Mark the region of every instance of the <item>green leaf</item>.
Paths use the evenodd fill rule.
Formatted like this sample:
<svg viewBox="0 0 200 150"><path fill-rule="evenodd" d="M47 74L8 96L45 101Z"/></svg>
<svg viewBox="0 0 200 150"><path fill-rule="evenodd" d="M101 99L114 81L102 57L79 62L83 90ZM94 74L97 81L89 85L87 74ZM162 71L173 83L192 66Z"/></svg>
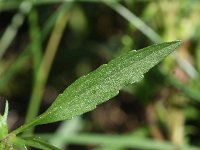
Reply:
<svg viewBox="0 0 200 150"><path fill-rule="evenodd" d="M33 126L41 124L45 124L64 120L73 118L75 116L80 115L86 112L93 110L97 105L102 103L117 95L120 89L129 84L131 84L140 80L143 78L143 74L158 63L176 49L180 45L181 41L174 41L160 44L156 44L142 49L137 51L131 51L119 57L114 59L107 64L102 65L97 69L87 75L80 78L68 87L63 93L58 96L53 104L41 115L34 120L34 121L19 128L12 133L17 134Z"/></svg>
<svg viewBox="0 0 200 150"><path fill-rule="evenodd" d="M0 114L0 140L5 137L8 133L7 119L8 113L8 103L6 100L6 104L4 114L2 117Z"/></svg>

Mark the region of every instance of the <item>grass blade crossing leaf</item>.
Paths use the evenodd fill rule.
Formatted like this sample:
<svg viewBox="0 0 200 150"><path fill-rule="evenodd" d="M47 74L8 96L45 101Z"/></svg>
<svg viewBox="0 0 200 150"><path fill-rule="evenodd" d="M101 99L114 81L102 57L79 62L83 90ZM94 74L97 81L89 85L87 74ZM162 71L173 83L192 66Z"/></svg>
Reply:
<svg viewBox="0 0 200 150"><path fill-rule="evenodd" d="M158 63L164 58L172 52L180 45L181 41L174 41L160 44L156 44L142 49L137 51L131 51L119 57L114 59L107 64L102 65L97 69L89 74L80 78L67 88L63 93L58 96L53 104L49 107L47 111L38 117L32 122L21 127L14 131L15 135L19 133L30 127L41 124L45 124L63 120L70 119L76 116L92 110L99 104L104 102L113 97L117 95L120 89L129 84L131 84L140 80L143 78L143 74Z"/></svg>

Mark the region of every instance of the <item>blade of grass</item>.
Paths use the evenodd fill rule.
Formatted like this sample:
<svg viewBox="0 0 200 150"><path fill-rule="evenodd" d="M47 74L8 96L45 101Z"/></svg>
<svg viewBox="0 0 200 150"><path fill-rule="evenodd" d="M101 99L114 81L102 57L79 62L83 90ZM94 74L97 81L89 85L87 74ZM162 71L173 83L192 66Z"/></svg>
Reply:
<svg viewBox="0 0 200 150"><path fill-rule="evenodd" d="M17 145L22 144L20 145L28 146L39 149L48 150L59 150L58 148L52 145L51 145L48 143L44 141L39 138L28 137L27 139L26 137L24 138L16 137L14 142L16 142L13 144Z"/></svg>
<svg viewBox="0 0 200 150"><path fill-rule="evenodd" d="M32 7L32 3L28 1L24 1L20 4L18 13L15 14L12 19L11 24L7 27L0 40L0 60L1 60L6 50L9 46L15 37L18 31L19 27L23 24L26 14L30 11Z"/></svg>
<svg viewBox="0 0 200 150"><path fill-rule="evenodd" d="M163 41L162 37L158 34L150 27L143 21L133 13L124 6L119 3L116 1L111 1L101 0L103 3L112 9L120 15L125 19L131 24L137 28L138 29L152 41L155 43L159 43Z"/></svg>
<svg viewBox="0 0 200 150"><path fill-rule="evenodd" d="M122 5L118 3L113 1L109 1L103 0L104 3L114 10L128 21L137 28L145 35L155 43L159 43L163 41L161 37L151 28L146 24L139 18L131 12L125 7Z"/></svg>
<svg viewBox="0 0 200 150"><path fill-rule="evenodd" d="M86 134L80 134L78 135L72 135L69 137L68 137L65 139L67 143L73 144L88 145L88 144L105 146L106 145L114 145L118 147L130 148L147 149L155 149L153 150L159 149L157 150L163 149L174 150L174 148L170 143L151 140L149 139L142 138L131 136L125 136L121 135L117 136L113 135L104 135Z"/></svg>
<svg viewBox="0 0 200 150"><path fill-rule="evenodd" d="M35 80L36 76L36 75L38 71L41 61L42 57L42 49L41 32L39 27L38 18L38 14L37 10L33 7L33 8L30 12L28 16L30 30L29 28L30 36L31 42L30 40L31 44L30 44L33 60L33 71L34 69L33 74Z"/></svg>
<svg viewBox="0 0 200 150"><path fill-rule="evenodd" d="M50 70L52 64L61 39L63 33L68 20L69 14L68 9L65 9L64 11L60 13L57 19L56 23L49 40L47 46L46 50L36 77L36 80L33 89L30 102L28 107L28 111L27 113L25 122L27 123L31 121L36 117L38 113L41 100L44 90L45 86ZM33 129L27 131L26 134L30 134L33 133Z"/></svg>
<svg viewBox="0 0 200 150"><path fill-rule="evenodd" d="M200 148L192 146L184 145L179 148L166 141L158 141L142 137L140 137L132 135L113 135L91 134L87 134L81 133L83 134L71 135L65 138L65 140L67 143L80 145L94 145L99 146L114 145L118 147L125 148L132 148L148 150L152 149L155 150L175 150L179 149L184 150L197 150ZM38 137L46 139L46 140L55 135L51 134L37 134Z"/></svg>
<svg viewBox="0 0 200 150"><path fill-rule="evenodd" d="M183 58L177 53L176 54L175 52L174 57L176 61L182 70L183 69L188 75L188 76L192 78L193 79L195 79L199 77L199 73L198 72L188 61Z"/></svg>
<svg viewBox="0 0 200 150"><path fill-rule="evenodd" d="M132 136L125 136L121 135L117 136L113 135L100 135L82 134L80 135L73 135L66 138L66 141L72 144L84 144L107 145L118 145L119 147L130 148L135 148L147 150L149 149L159 150L164 149L171 150L175 150L178 148L168 142L162 141L158 141L145 138L141 138ZM199 148L184 146L180 148L182 149L180 150L188 150L188 149L192 150L196 150Z"/></svg>
<svg viewBox="0 0 200 150"><path fill-rule="evenodd" d="M15 74L19 71L26 62L30 56L30 43L21 54L16 58L15 63L14 63L10 66L9 67L0 77L0 91L2 91L11 80ZM47 21L44 26L41 32L41 42L43 42L44 41L51 30L55 22L57 17L60 13L64 9L66 8L68 4L64 3L55 11Z"/></svg>

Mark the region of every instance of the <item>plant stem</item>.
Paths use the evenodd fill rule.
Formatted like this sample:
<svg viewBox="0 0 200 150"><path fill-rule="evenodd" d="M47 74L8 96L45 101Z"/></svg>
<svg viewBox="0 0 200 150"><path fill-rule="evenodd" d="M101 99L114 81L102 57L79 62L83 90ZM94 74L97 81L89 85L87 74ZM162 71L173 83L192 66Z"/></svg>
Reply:
<svg viewBox="0 0 200 150"><path fill-rule="evenodd" d="M36 75L40 66L41 61L42 57L42 49L41 34L39 26L38 17L38 13L36 9L34 7L29 14L28 17L30 28L30 34L31 42L30 46L31 44L31 49L33 60L34 77L35 80L36 76Z"/></svg>
<svg viewBox="0 0 200 150"><path fill-rule="evenodd" d="M114 10L128 21L137 28L145 35L155 43L159 43L162 42L162 38L150 27L146 24L138 17L133 13L125 7L119 3L111 1L111 2L109 1L103 0L104 3Z"/></svg>
<svg viewBox="0 0 200 150"><path fill-rule="evenodd" d="M36 117L38 113L41 100L45 87L46 82L52 65L55 55L58 49L59 44L64 30L68 20L68 9L67 9L63 12L61 12L57 19L56 23L49 40L48 43L44 56L37 74L35 83L33 89L31 99L29 105L27 114L25 122L27 123L31 121ZM31 128L33 129L27 131L26 133L29 134L33 133L34 128Z"/></svg>
<svg viewBox="0 0 200 150"><path fill-rule="evenodd" d="M10 25L8 26L3 34L3 35L0 40L0 60L1 60L7 48L8 48L12 41L15 37L19 28L23 23L25 18L25 15L30 11L32 7L32 3L28 1L24 1L19 5L19 9L18 13L16 13L13 17Z"/></svg>

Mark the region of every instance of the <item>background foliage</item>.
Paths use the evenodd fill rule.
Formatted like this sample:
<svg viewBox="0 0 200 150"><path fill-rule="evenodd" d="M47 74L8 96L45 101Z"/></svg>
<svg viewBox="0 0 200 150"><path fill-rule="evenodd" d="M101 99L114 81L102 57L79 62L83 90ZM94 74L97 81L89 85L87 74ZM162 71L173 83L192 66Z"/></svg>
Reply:
<svg viewBox="0 0 200 150"><path fill-rule="evenodd" d="M140 149L145 148L158 149L171 149L171 143L183 147L200 146L199 107L200 96L199 91L200 52L199 27L200 2L196 0L181 0L171 1L165 0L149 1L131 0L117 1L81 0L64 2L52 0L29 1L17 0L0 0L0 93L1 97L0 104L1 114L4 109L5 99L9 99L9 115L8 119L10 131L18 127L24 122L29 122L39 113L44 112L56 97L60 93L69 85L79 77L88 73L109 60L132 49L139 49L151 44L179 39L183 41L181 48L148 73L141 82L123 89L118 96L103 104L93 111L84 115L65 122L46 125L36 127L35 132L53 144L63 149L125 149L129 148ZM160 145L154 140L163 141ZM120 141L122 142L116 145Z"/></svg>

